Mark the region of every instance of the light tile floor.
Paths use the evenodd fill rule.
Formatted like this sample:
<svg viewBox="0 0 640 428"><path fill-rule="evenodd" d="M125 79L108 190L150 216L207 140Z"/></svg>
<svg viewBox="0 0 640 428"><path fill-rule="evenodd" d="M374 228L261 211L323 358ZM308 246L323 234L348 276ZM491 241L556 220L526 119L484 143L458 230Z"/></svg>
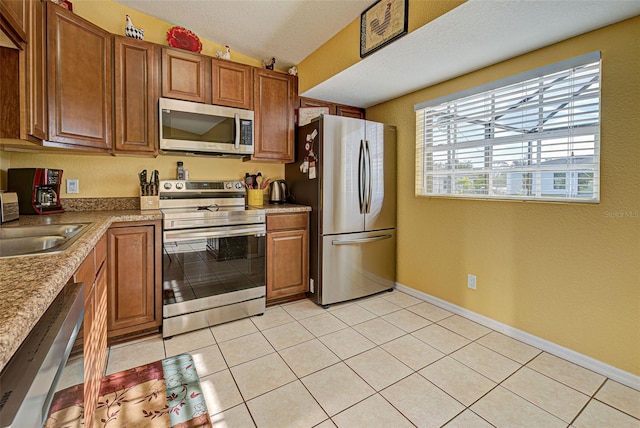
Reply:
<svg viewBox="0 0 640 428"><path fill-rule="evenodd" d="M193 356L215 427L419 427L525 427L640 427L640 392L401 292L395 290L324 309L307 300L269 308L264 315L179 335L164 341L159 337L112 347L109 351L107 374L182 353L189 353Z"/></svg>

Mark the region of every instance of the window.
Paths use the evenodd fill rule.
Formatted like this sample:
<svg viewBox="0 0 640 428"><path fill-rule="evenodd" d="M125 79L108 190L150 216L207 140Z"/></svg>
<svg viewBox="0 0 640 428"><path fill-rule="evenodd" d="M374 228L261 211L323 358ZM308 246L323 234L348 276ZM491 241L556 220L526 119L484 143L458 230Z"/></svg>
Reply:
<svg viewBox="0 0 640 428"><path fill-rule="evenodd" d="M416 195L471 198L590 202L599 202L600 53L596 52L456 94L416 105Z"/></svg>
<svg viewBox="0 0 640 428"><path fill-rule="evenodd" d="M565 173L554 173L554 180L553 185L555 190L566 189L566 180L567 174Z"/></svg>

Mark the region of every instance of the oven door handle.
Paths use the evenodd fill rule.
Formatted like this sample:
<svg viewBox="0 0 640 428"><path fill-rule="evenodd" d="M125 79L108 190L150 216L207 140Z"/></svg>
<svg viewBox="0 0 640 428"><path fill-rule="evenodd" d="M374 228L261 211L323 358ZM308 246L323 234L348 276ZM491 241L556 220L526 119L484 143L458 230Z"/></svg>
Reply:
<svg viewBox="0 0 640 428"><path fill-rule="evenodd" d="M264 223L259 225L236 226L228 227L221 227L197 229L189 229L165 231L163 234L163 242L165 243L189 241L194 239L213 238L219 238L243 236L265 236L266 232Z"/></svg>

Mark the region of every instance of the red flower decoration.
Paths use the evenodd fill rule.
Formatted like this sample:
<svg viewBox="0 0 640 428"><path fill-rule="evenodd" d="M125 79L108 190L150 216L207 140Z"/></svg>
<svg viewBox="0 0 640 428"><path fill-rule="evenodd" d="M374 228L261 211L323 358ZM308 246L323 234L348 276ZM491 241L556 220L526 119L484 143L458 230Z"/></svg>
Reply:
<svg viewBox="0 0 640 428"><path fill-rule="evenodd" d="M202 49L202 44L198 37L194 33L189 30L179 26L174 26L167 31L167 41L170 46L198 53L200 53Z"/></svg>

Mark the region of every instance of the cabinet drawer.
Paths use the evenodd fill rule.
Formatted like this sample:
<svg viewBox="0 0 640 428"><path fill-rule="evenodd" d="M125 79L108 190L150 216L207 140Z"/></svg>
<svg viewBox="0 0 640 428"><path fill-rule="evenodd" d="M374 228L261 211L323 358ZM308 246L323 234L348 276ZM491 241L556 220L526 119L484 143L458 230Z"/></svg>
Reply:
<svg viewBox="0 0 640 428"><path fill-rule="evenodd" d="M266 223L267 231L285 230L292 229L304 229L308 227L308 212L302 213L283 214L271 215L266 216Z"/></svg>

